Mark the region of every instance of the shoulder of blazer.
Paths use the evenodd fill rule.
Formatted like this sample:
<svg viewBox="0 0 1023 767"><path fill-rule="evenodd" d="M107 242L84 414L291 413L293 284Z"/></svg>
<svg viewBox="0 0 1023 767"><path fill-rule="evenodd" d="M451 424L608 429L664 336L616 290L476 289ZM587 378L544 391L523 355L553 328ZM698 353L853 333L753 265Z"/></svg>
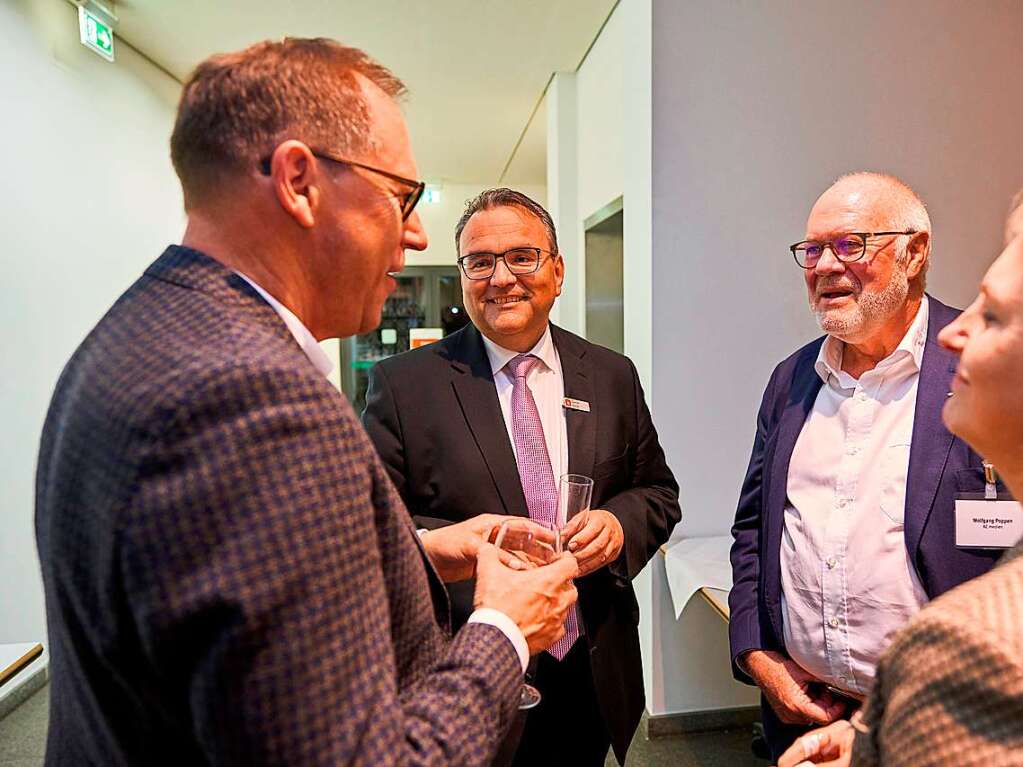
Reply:
<svg viewBox="0 0 1023 767"><path fill-rule="evenodd" d="M821 336L800 348L776 365L769 379L765 392L765 404L772 404L771 410L777 417L788 403L790 393L797 383L802 383L808 378L817 376L814 366L826 336Z"/></svg>
<svg viewBox="0 0 1023 767"><path fill-rule="evenodd" d="M938 333L947 325L962 313L962 310L946 305L929 294L926 294L929 300L928 341L936 343Z"/></svg>
<svg viewBox="0 0 1023 767"><path fill-rule="evenodd" d="M815 373L813 369L821 348L827 336L820 336L797 350L777 365L773 375L783 377L802 374L809 370Z"/></svg>
<svg viewBox="0 0 1023 767"><path fill-rule="evenodd" d="M472 345L473 340L467 330L473 326L469 325L433 343L385 358L374 365L384 371L392 383L403 380L401 376L411 376L422 375L424 371L443 369L449 367L451 363L462 362L469 364L470 360L462 360L466 356L463 347ZM409 383L416 383L413 379Z"/></svg>
<svg viewBox="0 0 1023 767"><path fill-rule="evenodd" d="M635 367L630 358L623 354L587 340L552 323L550 325L552 338L559 355L570 354L578 358L586 358L589 364L596 366L604 372L611 370L627 371L631 374Z"/></svg>

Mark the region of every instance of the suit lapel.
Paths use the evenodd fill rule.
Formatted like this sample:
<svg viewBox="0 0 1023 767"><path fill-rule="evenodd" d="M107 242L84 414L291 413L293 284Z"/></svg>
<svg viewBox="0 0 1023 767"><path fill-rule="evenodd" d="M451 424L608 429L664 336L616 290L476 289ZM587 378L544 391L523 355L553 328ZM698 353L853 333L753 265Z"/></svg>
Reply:
<svg viewBox="0 0 1023 767"><path fill-rule="evenodd" d="M905 539L911 561L915 562L923 530L931 511L937 491L954 439L943 423L942 412L956 364L955 356L937 344L937 334L958 313L930 297L927 341L922 359L914 417L907 481L905 515Z"/></svg>
<svg viewBox="0 0 1023 767"><path fill-rule="evenodd" d="M591 412L573 409L565 409L565 415L568 451L568 472L592 477L595 458L596 424L600 414L595 402L591 363L586 356L586 346L575 337L552 324L551 329L554 345L558 352L563 374L565 397L590 403Z"/></svg>
<svg viewBox="0 0 1023 767"><path fill-rule="evenodd" d="M795 444L823 383L814 368L813 363L816 359L816 350L810 349L813 353L808 355L808 364L796 368L787 400L778 422L777 431L778 435L773 447L768 446L769 453L765 470L765 496L767 508L763 511L767 522L765 552L771 552L770 556L764 558L765 576L768 598L779 602L781 591L780 566L781 543L787 492L789 467ZM779 610L768 610L778 638L783 636Z"/></svg>
<svg viewBox="0 0 1023 767"><path fill-rule="evenodd" d="M467 425L488 468L506 513L512 515L529 516L518 473L517 466L498 398L490 365L481 336L475 326L469 325L458 333L459 338L453 343L451 362L453 370L452 384Z"/></svg>

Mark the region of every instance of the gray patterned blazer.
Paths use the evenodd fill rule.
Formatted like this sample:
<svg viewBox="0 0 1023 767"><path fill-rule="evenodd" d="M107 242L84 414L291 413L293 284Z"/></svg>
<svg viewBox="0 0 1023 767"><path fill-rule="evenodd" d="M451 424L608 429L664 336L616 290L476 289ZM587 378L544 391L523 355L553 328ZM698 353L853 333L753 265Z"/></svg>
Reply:
<svg viewBox="0 0 1023 767"><path fill-rule="evenodd" d="M1023 543L1008 553L992 571L952 590L928 605L898 634L880 662L864 717L867 731L856 735L852 763L857 767L1023 767Z"/></svg>
<svg viewBox="0 0 1023 767"><path fill-rule="evenodd" d="M473 623L450 637L447 602L405 510L350 406L309 362L277 315L241 278L200 252L172 246L127 290L76 351L59 380L43 431L37 476L36 529L46 594L52 680L47 764L158 765L486 765L515 713L521 670L513 647L495 627Z"/></svg>

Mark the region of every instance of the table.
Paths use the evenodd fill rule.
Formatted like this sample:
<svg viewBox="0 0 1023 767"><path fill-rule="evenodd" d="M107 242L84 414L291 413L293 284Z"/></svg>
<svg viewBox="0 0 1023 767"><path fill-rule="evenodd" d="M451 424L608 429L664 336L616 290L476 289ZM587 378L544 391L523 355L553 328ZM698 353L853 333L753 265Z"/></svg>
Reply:
<svg viewBox="0 0 1023 767"><path fill-rule="evenodd" d="M7 683L23 670L43 653L43 646L38 643L32 644L21 644L0 645L0 687Z"/></svg>
<svg viewBox="0 0 1023 767"><path fill-rule="evenodd" d="M728 603L728 591L723 589L710 587L701 587L698 592L727 624L730 619L730 611Z"/></svg>

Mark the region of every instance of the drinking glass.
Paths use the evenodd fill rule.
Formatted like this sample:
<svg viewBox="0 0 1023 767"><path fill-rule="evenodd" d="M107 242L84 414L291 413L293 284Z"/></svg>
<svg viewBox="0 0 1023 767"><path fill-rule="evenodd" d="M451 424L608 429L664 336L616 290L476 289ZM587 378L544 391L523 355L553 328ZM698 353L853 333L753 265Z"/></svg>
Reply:
<svg viewBox="0 0 1023 767"><path fill-rule="evenodd" d="M547 565L557 557L557 547L559 539L556 531L547 528L529 519L518 519L505 521L500 527L494 542L497 547L509 552L530 567L537 567ZM528 710L538 705L541 699L541 694L534 686L524 683L521 689L519 705L519 710Z"/></svg>
<svg viewBox="0 0 1023 767"><path fill-rule="evenodd" d="M563 549L563 543L567 541L586 524L590 507L593 485L593 480L586 476L578 474L566 474L561 476L559 483L559 500L558 533L556 544L556 550L559 554Z"/></svg>

